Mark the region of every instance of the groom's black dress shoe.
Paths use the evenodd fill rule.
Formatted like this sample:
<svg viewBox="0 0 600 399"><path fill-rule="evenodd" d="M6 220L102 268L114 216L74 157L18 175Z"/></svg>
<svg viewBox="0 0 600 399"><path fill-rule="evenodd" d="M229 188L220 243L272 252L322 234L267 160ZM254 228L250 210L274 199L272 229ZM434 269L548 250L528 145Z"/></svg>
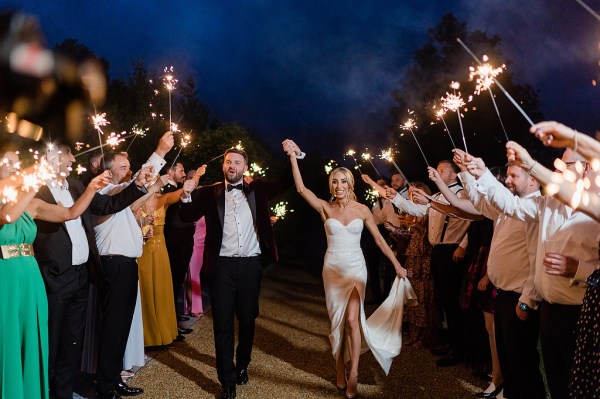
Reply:
<svg viewBox="0 0 600 399"><path fill-rule="evenodd" d="M223 387L222 390L221 395L221 399L232 399L236 398L236 387L234 386L230 387Z"/></svg>
<svg viewBox="0 0 600 399"><path fill-rule="evenodd" d="M241 369L239 370L238 370L236 378L237 378L236 383L239 385L246 385L248 382L248 369Z"/></svg>
<svg viewBox="0 0 600 399"><path fill-rule="evenodd" d="M122 398L116 391L112 390L111 391L103 393L99 393L96 395L96 399L120 399Z"/></svg>
<svg viewBox="0 0 600 399"><path fill-rule="evenodd" d="M236 381L237 385L245 385L247 384L249 379L248 377L248 373L246 368L245 368L237 371L237 379Z"/></svg>
<svg viewBox="0 0 600 399"><path fill-rule="evenodd" d="M135 396L139 395L143 393L143 389L141 388L130 387L125 383L124 382L120 382L115 388L116 392L122 396Z"/></svg>

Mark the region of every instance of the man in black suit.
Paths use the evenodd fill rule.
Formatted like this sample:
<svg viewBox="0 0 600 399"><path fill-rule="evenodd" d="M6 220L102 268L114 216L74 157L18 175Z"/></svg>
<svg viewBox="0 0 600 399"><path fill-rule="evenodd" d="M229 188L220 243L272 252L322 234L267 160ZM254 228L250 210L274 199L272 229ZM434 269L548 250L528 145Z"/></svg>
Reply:
<svg viewBox="0 0 600 399"><path fill-rule="evenodd" d="M171 268L174 296L174 302L178 315L178 322L187 320L182 316L183 312L178 310L178 300L182 294L183 290L183 284L185 277L193 251L195 226L194 222L183 222L180 217L177 206L171 206L166 209L164 234ZM167 183L161 191L164 193L175 191L180 188L184 181L186 176L184 166L179 162L172 165L167 172L169 179ZM179 334L186 334L192 332L192 329L178 327Z"/></svg>
<svg viewBox="0 0 600 399"><path fill-rule="evenodd" d="M37 220L37 234L33 245L36 257L46 286L49 316L49 377L51 398L58 399L73 398L74 377L81 363L83 335L88 297L88 281L98 286L102 281L101 266L92 223L92 213L98 215L108 215L124 209L145 193L132 185L114 197L96 194L87 210L77 219L63 223L54 223ZM68 146L59 145L57 157L62 178L60 186L51 187L44 185L35 196L48 203L70 206L79 198L85 189L84 185L78 180L68 176L72 164L75 160Z"/></svg>
<svg viewBox="0 0 600 399"><path fill-rule="evenodd" d="M243 385L248 382L248 366L250 362L255 329L255 321L259 313L259 297L262 274L262 266L259 261L259 255L266 253L278 259L269 211L269 200L285 191L293 182L291 173L285 173L281 180L269 182L254 180L249 184L243 181L243 174L248 170L248 157L243 150L232 148L225 152L223 167L225 181L194 190L197 184L195 180L185 181L180 208L182 220L195 221L204 215L206 222L206 237L204 263L208 274L213 321L217 372L222 388L221 399L236 398L236 384ZM234 360L234 313L237 317L239 333L235 365ZM303 155L293 141L286 139L283 143L285 152L294 151L299 155Z"/></svg>

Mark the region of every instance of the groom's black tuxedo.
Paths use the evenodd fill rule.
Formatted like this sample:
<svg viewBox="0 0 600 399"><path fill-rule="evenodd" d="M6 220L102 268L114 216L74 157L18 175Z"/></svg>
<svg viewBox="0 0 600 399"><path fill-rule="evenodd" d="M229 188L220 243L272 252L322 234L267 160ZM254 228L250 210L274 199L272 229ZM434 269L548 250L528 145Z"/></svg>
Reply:
<svg viewBox="0 0 600 399"><path fill-rule="evenodd" d="M82 265L72 266L73 244L64 223L54 223L36 220L37 234L34 243L34 250L46 287L48 299L49 321L49 376L51 396L60 398L73 396L74 377L81 363L81 354L88 295L88 282L100 285L103 279L101 265L92 222L92 215L107 215L121 211L144 194L133 184L115 196L95 194L90 205L80 216L89 247L88 261ZM77 179L67 178L68 188L75 203L85 190L84 185ZM48 186L43 186L35 196L50 204L57 204Z"/></svg>
<svg viewBox="0 0 600 399"><path fill-rule="evenodd" d="M255 328L255 320L259 313L258 303L262 273L262 267L257 257L224 257L219 255L223 241L223 232L225 209L225 183L221 182L208 186L201 187L191 193L192 203L180 203L181 220L195 221L204 215L206 222L206 235L203 270L208 273L213 320L218 378L223 387L231 388L236 386L236 366L238 372L247 368L250 362ZM269 254L276 261L278 257L269 211L269 200L285 191L293 182L292 175L288 169L281 180L267 182L256 179L249 184L244 183L243 191L250 209L262 255ZM233 314L238 318L239 341L236 353L236 365L233 359L235 338Z"/></svg>

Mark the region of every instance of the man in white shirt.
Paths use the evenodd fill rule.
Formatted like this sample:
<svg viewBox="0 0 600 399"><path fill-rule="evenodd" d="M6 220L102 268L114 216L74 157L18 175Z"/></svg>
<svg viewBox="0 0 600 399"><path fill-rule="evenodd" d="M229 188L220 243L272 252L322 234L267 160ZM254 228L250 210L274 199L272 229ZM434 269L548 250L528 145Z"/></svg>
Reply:
<svg viewBox="0 0 600 399"><path fill-rule="evenodd" d="M463 261L467 244L467 230L470 222L443 214L431 208L429 204L425 205L416 204L404 198L393 189L388 189L386 194L400 210L413 216L423 216L428 213L428 238L433 247L431 258L431 269L434 281L435 292L444 312L448 326L449 350L444 357L437 360L436 364L441 367L454 365L462 361L462 316L459 304L459 295L465 270L465 266ZM451 160L441 160L437 166L437 170L443 182L460 198L466 198L463 190L457 180L458 169ZM449 203L440 192L432 197L437 201L445 204Z"/></svg>
<svg viewBox="0 0 600 399"><path fill-rule="evenodd" d="M491 282L497 289L497 295L494 306L495 341L504 383L504 397L518 399L546 399L546 393L539 366L539 354L537 348L539 336L539 313L536 309L541 298L534 288L535 254L537 247L538 225L536 221L524 222L508 217L486 202L484 197L479 193L477 180L466 171L466 167L459 165L464 170L459 176L468 197L478 211L488 218L494 221L494 230L487 265L487 273ZM507 169L505 184L512 193L522 198L529 198L541 196L538 182L519 166L509 165Z"/></svg>
<svg viewBox="0 0 600 399"><path fill-rule="evenodd" d="M586 287L585 280L594 271L598 264L598 243L600 239L600 225L585 214L581 213L551 197L518 198L486 173L485 165L481 159L477 158L467 163L468 171L478 179L478 190L489 203L508 216L524 221L537 221L539 225L534 283L537 291L543 299L540 312L540 339L549 389L553 398L567 398L569 378L575 349L575 335L576 325ZM572 150L568 149L563 153L562 160L569 172L578 178L586 177L593 179L589 164L582 160ZM509 160L529 171L533 170L537 165L525 149L516 143L510 141L507 145Z"/></svg>
<svg viewBox="0 0 600 399"><path fill-rule="evenodd" d="M50 396L55 399L72 399L76 374L81 366L82 347L90 282L98 287L102 284L101 264L93 230L92 215L106 215L121 211L144 194L133 185L115 196L96 194L89 207L80 217L62 224L36 220L37 232L34 243L35 255L44 279L48 301L49 323L49 359L48 370L50 390ZM70 208L86 189L78 179L69 177L71 166L75 159L67 145L57 145L55 153L59 168L59 177L58 184L44 185L35 196L48 203Z"/></svg>
<svg viewBox="0 0 600 399"><path fill-rule="evenodd" d="M245 385L249 382L248 369L251 359L255 328L255 321L259 314L259 299L262 271L259 255L268 254L275 260L279 259L269 213L268 201L291 187L293 182L292 173L286 172L279 180L267 181L256 179L249 183L244 181L243 175L248 169L248 158L245 152L236 148L226 150L223 165L224 181L195 189L197 182L188 179L184 184L180 207L182 221L195 221L204 215L206 223L205 260L203 267L207 272L210 289L211 306L213 317L217 375L222 386L221 399L232 399L236 397L236 385ZM284 140L284 151L294 151L300 156L304 156L292 140ZM238 344L234 356L235 340L235 316L238 321Z"/></svg>
<svg viewBox="0 0 600 399"><path fill-rule="evenodd" d="M141 229L130 207L106 218L97 220L94 228L104 274L104 282L101 296L103 311L99 341L97 384L98 399L117 399L122 396L131 396L141 394L143 389L130 387L122 381L120 376L123 366L123 358L136 303L138 283L138 273L137 258L142 255L143 239ZM125 153L109 153L104 156L104 165L112 174L113 183L99 191L104 194L113 195L129 186L130 163ZM174 145L173 133L167 132L162 136L156 149L144 166L140 174L144 174L144 180L148 183L154 178L165 164L164 157Z"/></svg>

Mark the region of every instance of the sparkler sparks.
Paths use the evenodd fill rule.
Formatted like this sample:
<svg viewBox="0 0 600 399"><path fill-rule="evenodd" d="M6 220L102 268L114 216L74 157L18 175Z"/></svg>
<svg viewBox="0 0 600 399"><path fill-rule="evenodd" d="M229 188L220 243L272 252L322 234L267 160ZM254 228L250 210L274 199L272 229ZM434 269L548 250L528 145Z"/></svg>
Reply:
<svg viewBox="0 0 600 399"><path fill-rule="evenodd" d="M250 176L253 177L257 175L263 178L266 176L266 169L268 169L269 168L264 168L264 169L257 164L252 162L249 166L249 168L245 173L246 176Z"/></svg>
<svg viewBox="0 0 600 399"><path fill-rule="evenodd" d="M112 146L112 150L113 149L120 144L120 143L125 141L125 139L121 136L127 132L118 133L112 132L111 133L106 140L106 145Z"/></svg>
<svg viewBox="0 0 600 399"><path fill-rule="evenodd" d="M334 160L330 160L325 166L324 168L327 175L329 175L333 169L335 169L338 165L336 161Z"/></svg>
<svg viewBox="0 0 600 399"><path fill-rule="evenodd" d="M78 175L80 175L87 171L87 168L80 164L78 164L77 168L76 166L76 171Z"/></svg>
<svg viewBox="0 0 600 399"><path fill-rule="evenodd" d="M351 156L355 164L355 168L358 169L359 173L363 174L359 164L358 163L355 156L356 152L355 150L351 149L350 149L343 155L350 156Z"/></svg>
<svg viewBox="0 0 600 399"><path fill-rule="evenodd" d="M428 167L429 167L429 164L427 159L415 135L413 129L416 129L417 127L416 123L415 123L414 119L410 118L403 124L399 127L404 130L410 131L422 155ZM412 113L409 109L409 114Z"/></svg>
<svg viewBox="0 0 600 399"><path fill-rule="evenodd" d="M365 200L370 203L373 204L376 202L379 197L380 196L378 191L375 189L368 189L365 193Z"/></svg>
<svg viewBox="0 0 600 399"><path fill-rule="evenodd" d="M529 117L522 108L507 91L498 81L498 80L494 78L494 81L497 85L507 97L509 100L517 109L530 124L532 126L534 125L533 121ZM466 45L460 38L455 39L480 66L483 63L479 59Z"/></svg>
<svg viewBox="0 0 600 399"><path fill-rule="evenodd" d="M273 212L274 216L281 220L284 219L288 212L294 212L294 210L292 209L287 210L288 202L286 201L280 201L273 207L271 207L271 211Z"/></svg>
<svg viewBox="0 0 600 399"><path fill-rule="evenodd" d="M177 130L173 130L172 117L172 106L171 93L175 88L178 81L173 74L174 70L173 66L169 67L165 67L164 72L165 74L163 78L163 83L166 88L168 92L169 108L169 126L171 127L171 131L175 132Z"/></svg>
<svg viewBox="0 0 600 399"><path fill-rule="evenodd" d="M460 110L460 108L467 104L462 99L460 91L457 96L457 94L451 94L446 91L446 96L441 98L442 106L447 109L456 113L458 117L463 143L465 147L465 151L468 152L464 131L462 124L462 120ZM454 83L450 86L453 88L455 87Z"/></svg>
<svg viewBox="0 0 600 399"><path fill-rule="evenodd" d="M496 81L496 77L507 67L504 64L496 69L487 62L488 60L487 54L482 57L485 63L478 66L469 68L470 72L469 77L471 81L476 76L476 83L475 94L479 95L483 90L487 90L493 103L497 115L504 133L506 140L509 141L509 139L497 106L493 93L490 86Z"/></svg>
<svg viewBox="0 0 600 399"><path fill-rule="evenodd" d="M389 148L386 150L382 150L381 155L380 153L380 158L392 163L392 164L395 168L402 176L409 186L411 184L410 183L408 179L407 179L405 175L399 167L395 162L392 155L392 150L393 149Z"/></svg>

